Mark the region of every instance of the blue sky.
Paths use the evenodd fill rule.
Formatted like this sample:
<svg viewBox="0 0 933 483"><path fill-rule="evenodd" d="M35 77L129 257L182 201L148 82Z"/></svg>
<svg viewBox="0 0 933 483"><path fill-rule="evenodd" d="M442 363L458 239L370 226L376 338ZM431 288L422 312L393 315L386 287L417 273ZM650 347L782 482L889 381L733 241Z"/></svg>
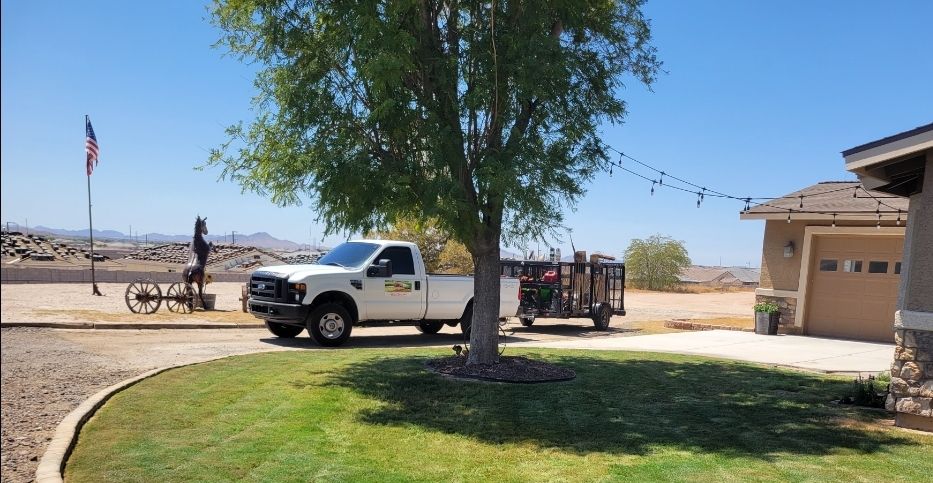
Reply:
<svg viewBox="0 0 933 483"><path fill-rule="evenodd" d="M206 3L175 0L160 2L2 2L2 199L0 221L75 229L87 228L87 190L84 172L84 114L90 114L100 143L102 161L92 177L95 229L188 234L197 213L209 217L212 234L266 232L301 243L320 240L323 227L314 225L311 207L281 208L228 182L217 182L218 170L193 171L224 138L224 126L250 117L253 69L211 47L219 33L208 23ZM650 1L646 8L665 70L651 92L633 81L620 94L628 102L629 115L623 126L603 126L605 141L632 156L701 185L742 196L778 196L823 180L852 179L844 170L839 151L933 121L933 42L928 35L933 1L868 2ZM709 199L697 210L694 196L664 189L649 197L649 183L617 172L599 177L567 220L577 248L622 253L630 240L660 233L685 241L694 263L759 266L763 223L738 220L740 202ZM557 245L570 252L569 239Z"/></svg>

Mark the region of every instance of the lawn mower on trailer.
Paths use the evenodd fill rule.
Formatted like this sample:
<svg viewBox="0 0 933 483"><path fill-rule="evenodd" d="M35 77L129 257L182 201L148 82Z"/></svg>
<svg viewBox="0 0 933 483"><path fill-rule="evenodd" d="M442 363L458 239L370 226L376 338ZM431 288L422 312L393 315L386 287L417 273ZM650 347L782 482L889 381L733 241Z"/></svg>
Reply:
<svg viewBox="0 0 933 483"><path fill-rule="evenodd" d="M527 261L514 261L502 260L501 265L501 275L520 279L520 304L518 316L521 324L526 327L531 327L537 318L591 318L597 331L608 330L612 314L625 316L624 299L625 263L615 263L611 257L594 254L587 262L585 252L576 252L573 262Z"/></svg>

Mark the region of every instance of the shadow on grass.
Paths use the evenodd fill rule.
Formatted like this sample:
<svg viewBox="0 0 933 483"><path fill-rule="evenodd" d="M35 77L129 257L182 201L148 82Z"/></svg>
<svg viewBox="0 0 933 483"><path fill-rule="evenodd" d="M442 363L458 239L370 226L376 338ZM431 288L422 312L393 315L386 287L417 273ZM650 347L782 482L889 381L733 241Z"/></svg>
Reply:
<svg viewBox="0 0 933 483"><path fill-rule="evenodd" d="M739 363L671 357L620 356L558 356L530 354L576 370L577 378L571 382L537 385L491 384L448 379L425 370L425 357L378 358L345 367L327 383L348 389L386 403L359 416L365 424L411 426L465 436L488 443L523 443L580 454L592 452L643 455L661 448L706 452L770 460L778 454L824 455L845 449L872 454L887 445L917 443L887 432L872 430L862 423L886 417L882 414L867 414L830 407L827 402L842 393L847 383L809 374L772 370Z"/></svg>
<svg viewBox="0 0 933 483"><path fill-rule="evenodd" d="M450 347L457 344L468 344L469 340L459 333L419 334L412 327L413 334L371 335L367 334L359 335L354 332L345 345L327 350L349 350L363 348L390 348L413 347ZM315 349L323 348L304 334L295 338L282 338L272 337L260 338L261 342L281 347ZM518 335L508 334L505 338L499 337L502 343L509 344L534 341L535 339Z"/></svg>

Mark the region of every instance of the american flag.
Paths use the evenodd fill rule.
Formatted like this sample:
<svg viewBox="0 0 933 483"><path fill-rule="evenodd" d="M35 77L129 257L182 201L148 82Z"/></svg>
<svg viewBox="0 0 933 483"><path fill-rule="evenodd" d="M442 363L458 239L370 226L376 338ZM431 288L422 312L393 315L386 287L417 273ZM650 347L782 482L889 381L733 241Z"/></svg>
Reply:
<svg viewBox="0 0 933 483"><path fill-rule="evenodd" d="M92 126L88 116L86 116L86 143L87 163L86 167L88 177L92 174L94 168L98 162L99 149L96 137Z"/></svg>

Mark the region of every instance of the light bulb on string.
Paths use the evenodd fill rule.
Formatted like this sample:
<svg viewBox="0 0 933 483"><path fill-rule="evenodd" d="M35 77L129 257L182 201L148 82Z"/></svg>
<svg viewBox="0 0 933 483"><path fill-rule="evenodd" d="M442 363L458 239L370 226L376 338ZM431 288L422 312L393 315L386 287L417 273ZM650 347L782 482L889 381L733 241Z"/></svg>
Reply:
<svg viewBox="0 0 933 483"><path fill-rule="evenodd" d="M744 211L749 211L750 207L750 198L747 198L743 201L745 201L745 207Z"/></svg>
<svg viewBox="0 0 933 483"><path fill-rule="evenodd" d="M901 211L899 208L898 211L896 222L896 226L900 226L901 220Z"/></svg>
<svg viewBox="0 0 933 483"><path fill-rule="evenodd" d="M857 198L858 191L859 187L857 184L854 188L853 194L853 198Z"/></svg>
<svg viewBox="0 0 933 483"><path fill-rule="evenodd" d="M653 197L653 195L655 191L655 184L658 182L654 180L652 180L652 183L650 193Z"/></svg>
<svg viewBox="0 0 933 483"><path fill-rule="evenodd" d="M877 218L876 229L880 230L881 226L881 216L880 212L878 213L877 214Z"/></svg>
<svg viewBox="0 0 933 483"><path fill-rule="evenodd" d="M660 175L661 174L659 182L660 185L663 185L663 178L665 174L665 172L661 171Z"/></svg>
<svg viewBox="0 0 933 483"><path fill-rule="evenodd" d="M802 195L799 196L800 199L799 208L803 209L803 202L804 196Z"/></svg>
<svg viewBox="0 0 933 483"><path fill-rule="evenodd" d="M702 188L701 192L698 192L697 195L698 196L697 201L697 208L700 208L701 202L703 201L704 197L705 188Z"/></svg>
<svg viewBox="0 0 933 483"><path fill-rule="evenodd" d="M834 229L836 226L836 218L837 214L835 213L832 214L833 218L832 221L832 225L831 225Z"/></svg>
<svg viewBox="0 0 933 483"><path fill-rule="evenodd" d="M791 216L792 210L790 209L789 208L787 218L787 222L788 224L791 223Z"/></svg>

